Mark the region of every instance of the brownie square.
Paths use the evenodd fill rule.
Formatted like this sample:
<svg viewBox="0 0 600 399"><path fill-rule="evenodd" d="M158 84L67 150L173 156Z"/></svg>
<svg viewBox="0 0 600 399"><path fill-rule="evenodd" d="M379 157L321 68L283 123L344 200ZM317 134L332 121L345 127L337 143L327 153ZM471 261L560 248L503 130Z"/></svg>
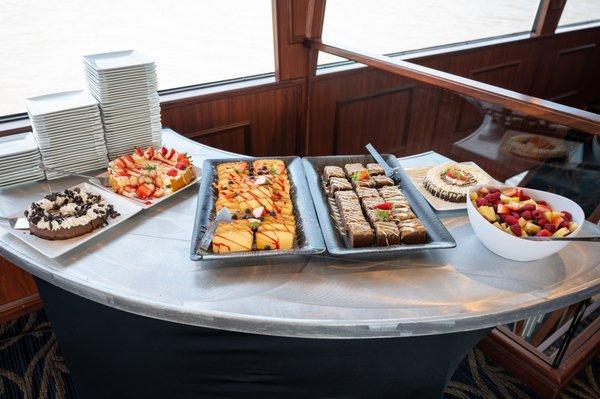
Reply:
<svg viewBox="0 0 600 399"><path fill-rule="evenodd" d="M351 178L352 174L360 171L365 169L365 168L362 164L358 163L353 163L355 164L348 164L344 165L344 171L345 171L348 178Z"/></svg>
<svg viewBox="0 0 600 399"><path fill-rule="evenodd" d="M370 175L384 175L385 173L383 168L377 163L369 163L365 166L367 166L367 169Z"/></svg>
<svg viewBox="0 0 600 399"><path fill-rule="evenodd" d="M360 199L368 198L381 198L381 197L379 193L376 188L364 187L360 186L356 188L356 193Z"/></svg>
<svg viewBox="0 0 600 399"><path fill-rule="evenodd" d="M415 219L416 215L412 212L410 208L395 208L391 210L390 220L392 220L398 222L411 219Z"/></svg>
<svg viewBox="0 0 600 399"><path fill-rule="evenodd" d="M352 180L352 186L356 189L359 187L361 187L376 188L376 183L374 179L370 177L368 179L362 180Z"/></svg>
<svg viewBox="0 0 600 399"><path fill-rule="evenodd" d="M398 228L394 222L378 222L374 224L376 242L378 246L384 246L395 245L400 244L400 233Z"/></svg>
<svg viewBox="0 0 600 399"><path fill-rule="evenodd" d="M384 199L388 199L390 197L396 196L400 196L404 197L404 195L400 189L396 186L395 185L391 186L387 186L383 187L378 190L380 194Z"/></svg>
<svg viewBox="0 0 600 399"><path fill-rule="evenodd" d="M352 223L347 225L347 231L349 240L351 248L360 247L364 247L372 245L373 231L366 221L363 223Z"/></svg>
<svg viewBox="0 0 600 399"><path fill-rule="evenodd" d="M333 177L342 178L346 177L344 171L341 167L335 166L325 166L323 170L323 174L322 175L323 181L328 182L329 182L330 178Z"/></svg>
<svg viewBox="0 0 600 399"><path fill-rule="evenodd" d="M395 185L394 180L384 175L374 175L376 176L372 176L372 177L376 184L376 187L379 188L386 186L393 186Z"/></svg>
<svg viewBox="0 0 600 399"><path fill-rule="evenodd" d="M420 244L425 242L427 238L427 230L416 217L412 219L404 220L397 223L399 229L401 242L405 244Z"/></svg>
<svg viewBox="0 0 600 399"><path fill-rule="evenodd" d="M329 183L327 187L328 189L329 195L333 195L336 191L347 190L352 190L352 186L349 181L345 178L332 177L329 179Z"/></svg>

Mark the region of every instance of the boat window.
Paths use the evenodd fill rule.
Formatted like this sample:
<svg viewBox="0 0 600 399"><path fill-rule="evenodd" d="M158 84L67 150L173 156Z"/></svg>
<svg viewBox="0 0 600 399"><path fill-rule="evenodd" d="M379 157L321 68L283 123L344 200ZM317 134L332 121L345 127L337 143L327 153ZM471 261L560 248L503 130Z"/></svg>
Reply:
<svg viewBox="0 0 600 399"><path fill-rule="evenodd" d="M358 49L363 49L384 54L425 48L531 31L540 0L491 0L483 2L479 0L405 0L401 1L389 0L327 0L322 41L329 43L342 43ZM342 59L322 52L319 56L319 64L326 64Z"/></svg>
<svg viewBox="0 0 600 399"><path fill-rule="evenodd" d="M600 21L600 0L568 0L566 3L559 22L559 26L569 25L589 22L596 21Z"/></svg>
<svg viewBox="0 0 600 399"><path fill-rule="evenodd" d="M0 116L25 112L25 97L86 87L81 55L129 49L136 49L154 59L157 66L159 89L161 90L258 74L274 72L274 63L271 0L218 0L206 1L182 0L175 1L157 0L86 1L78 0L50 0L41 2L33 0L3 0L0 16L0 32L2 55L0 62Z"/></svg>

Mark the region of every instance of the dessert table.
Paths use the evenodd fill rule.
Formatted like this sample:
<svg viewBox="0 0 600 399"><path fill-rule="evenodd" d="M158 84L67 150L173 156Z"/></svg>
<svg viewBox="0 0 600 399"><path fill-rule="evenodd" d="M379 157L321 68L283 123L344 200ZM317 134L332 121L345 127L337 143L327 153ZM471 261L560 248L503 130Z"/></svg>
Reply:
<svg viewBox="0 0 600 399"><path fill-rule="evenodd" d="M0 224L0 255L33 274L80 397L236 397L440 397L446 382L465 354L495 326L560 308L600 293L600 245L576 242L553 256L534 262L520 263L501 258L488 251L474 235L465 212L439 214L458 244L456 248L412 253L392 258L337 258L326 255L234 262L195 262L188 259L198 187L191 187L58 258L48 259L6 232L7 226ZM66 178L0 190L0 215L12 214L48 193L80 183L81 178ZM231 157L229 153L196 143L168 130L163 130L164 144L189 153L197 166L206 158ZM408 158L404 166L420 166L421 158ZM598 234L598 227L588 222L585 228Z"/></svg>

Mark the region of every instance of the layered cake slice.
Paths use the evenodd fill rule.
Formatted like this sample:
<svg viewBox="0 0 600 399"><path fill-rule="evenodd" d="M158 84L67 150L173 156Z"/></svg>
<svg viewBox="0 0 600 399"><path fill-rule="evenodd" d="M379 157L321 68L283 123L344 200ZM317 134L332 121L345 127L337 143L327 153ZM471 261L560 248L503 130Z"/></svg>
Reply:
<svg viewBox="0 0 600 399"><path fill-rule="evenodd" d="M385 175L384 169L377 163L368 163L366 166L366 167L368 171L371 176L380 175Z"/></svg>
<svg viewBox="0 0 600 399"><path fill-rule="evenodd" d="M344 177L331 177L326 187L327 191L330 196L337 192L337 191L352 190L352 186L348 180Z"/></svg>
<svg viewBox="0 0 600 399"><path fill-rule="evenodd" d="M341 167L335 166L325 166L323 170L322 178L324 182L329 182L330 178L334 177L339 178L345 178L346 176L344 171Z"/></svg>
<svg viewBox="0 0 600 399"><path fill-rule="evenodd" d="M420 244L426 242L427 236L427 230L417 218L413 218L398 222L397 225L400 232L400 239L403 244Z"/></svg>

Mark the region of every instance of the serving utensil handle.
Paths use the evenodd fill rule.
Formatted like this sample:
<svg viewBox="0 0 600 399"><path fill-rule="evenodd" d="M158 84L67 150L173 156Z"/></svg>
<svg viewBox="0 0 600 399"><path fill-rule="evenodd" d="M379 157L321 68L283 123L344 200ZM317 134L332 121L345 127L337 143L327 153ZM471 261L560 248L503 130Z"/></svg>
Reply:
<svg viewBox="0 0 600 399"><path fill-rule="evenodd" d="M388 176L393 177L396 173L398 168L392 168L384 159L379 152L375 149L371 143L368 143L365 147L377 162L384 170L384 171Z"/></svg>

